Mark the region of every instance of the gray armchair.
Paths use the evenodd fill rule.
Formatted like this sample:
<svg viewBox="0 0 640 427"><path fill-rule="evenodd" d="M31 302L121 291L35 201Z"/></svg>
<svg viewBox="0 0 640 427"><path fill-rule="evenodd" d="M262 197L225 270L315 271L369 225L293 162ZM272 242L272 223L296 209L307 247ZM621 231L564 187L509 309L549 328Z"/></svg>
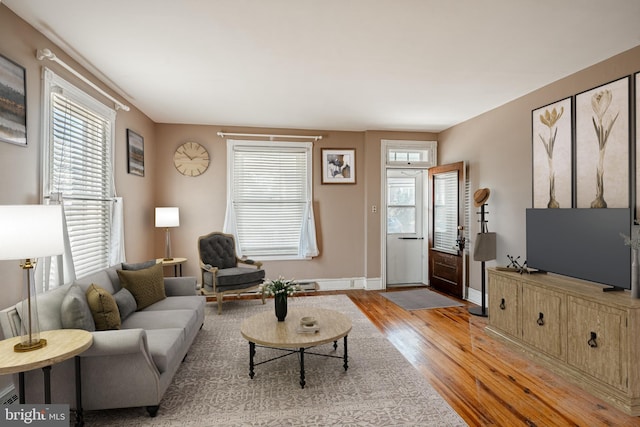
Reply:
<svg viewBox="0 0 640 427"><path fill-rule="evenodd" d="M202 276L202 293L207 296L215 295L218 305L218 314L221 314L224 294L235 294L239 295L244 291L257 290L264 280L265 274L261 262L238 258L235 251L235 241L233 235L216 232L198 238L198 246L201 272ZM265 302L264 294L261 293L263 305ZM247 266L238 266L242 264Z"/></svg>

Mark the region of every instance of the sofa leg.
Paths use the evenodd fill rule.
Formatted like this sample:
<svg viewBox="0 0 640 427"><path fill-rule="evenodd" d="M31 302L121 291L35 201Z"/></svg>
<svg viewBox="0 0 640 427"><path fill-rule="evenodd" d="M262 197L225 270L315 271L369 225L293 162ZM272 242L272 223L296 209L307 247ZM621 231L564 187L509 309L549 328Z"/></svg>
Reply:
<svg viewBox="0 0 640 427"><path fill-rule="evenodd" d="M223 295L222 293L218 293L216 296L218 307L218 314L219 316L222 312L222 303Z"/></svg>
<svg viewBox="0 0 640 427"><path fill-rule="evenodd" d="M156 417L157 413L159 409L159 405L156 405L152 406L147 406L146 409L151 418Z"/></svg>

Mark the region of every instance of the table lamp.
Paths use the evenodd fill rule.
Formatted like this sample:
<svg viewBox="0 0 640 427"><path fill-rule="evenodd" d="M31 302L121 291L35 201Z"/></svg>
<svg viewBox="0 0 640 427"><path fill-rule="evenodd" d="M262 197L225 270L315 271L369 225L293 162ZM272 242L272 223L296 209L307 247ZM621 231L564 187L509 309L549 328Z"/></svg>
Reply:
<svg viewBox="0 0 640 427"><path fill-rule="evenodd" d="M180 225L179 220L179 207L157 207L155 210L155 227L165 227L165 254L164 261L168 261L173 260L171 253L170 233L169 228L172 227L177 227Z"/></svg>
<svg viewBox="0 0 640 427"><path fill-rule="evenodd" d="M0 205L0 260L23 260L20 266L23 270L23 300L19 310L21 321L20 342L13 347L15 352L25 352L43 348L46 344L46 340L40 338L34 275L34 270L37 258L63 254L64 249L62 211L61 205Z"/></svg>

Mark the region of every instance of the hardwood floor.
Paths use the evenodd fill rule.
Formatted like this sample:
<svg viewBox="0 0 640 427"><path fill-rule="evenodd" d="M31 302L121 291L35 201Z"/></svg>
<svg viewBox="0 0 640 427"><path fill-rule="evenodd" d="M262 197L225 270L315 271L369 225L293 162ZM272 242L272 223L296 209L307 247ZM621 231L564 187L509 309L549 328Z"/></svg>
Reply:
<svg viewBox="0 0 640 427"><path fill-rule="evenodd" d="M510 349L485 333L486 319L468 314L467 307L472 304L463 301L466 306L424 310L406 311L380 295L378 291L354 290L334 293L345 293L381 331L463 418L471 426L640 426L640 417L631 417L534 363L522 354Z"/></svg>

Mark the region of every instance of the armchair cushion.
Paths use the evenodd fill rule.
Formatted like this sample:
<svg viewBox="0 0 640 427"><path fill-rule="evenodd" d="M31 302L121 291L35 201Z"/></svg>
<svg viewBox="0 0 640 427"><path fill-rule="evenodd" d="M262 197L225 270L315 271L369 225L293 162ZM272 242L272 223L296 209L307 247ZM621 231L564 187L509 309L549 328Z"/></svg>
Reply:
<svg viewBox="0 0 640 427"><path fill-rule="evenodd" d="M91 332L96 330L94 319L85 294L79 285L74 284L70 286L62 301L61 308L61 315L62 327L66 329L82 329Z"/></svg>
<svg viewBox="0 0 640 427"><path fill-rule="evenodd" d="M166 298L163 275L162 264L155 264L154 266L140 270L118 270L118 274L122 286L130 291L133 295L136 301L138 310L144 309L154 303Z"/></svg>
<svg viewBox="0 0 640 427"><path fill-rule="evenodd" d="M217 275L217 286L228 289L234 289L234 286L245 287L250 284L261 284L265 276L265 271L253 268L241 267L235 267L233 268L227 268L218 270Z"/></svg>
<svg viewBox="0 0 640 427"><path fill-rule="evenodd" d="M121 323L120 315L117 304L113 296L106 290L92 283L86 291L86 296L88 304L91 310L95 325L97 331L105 330L120 329Z"/></svg>
<svg viewBox="0 0 640 427"><path fill-rule="evenodd" d="M204 238L200 238L199 243L200 259L203 264L208 264L222 269L236 267L237 263L237 259L235 254L234 239L222 234L215 234Z"/></svg>

